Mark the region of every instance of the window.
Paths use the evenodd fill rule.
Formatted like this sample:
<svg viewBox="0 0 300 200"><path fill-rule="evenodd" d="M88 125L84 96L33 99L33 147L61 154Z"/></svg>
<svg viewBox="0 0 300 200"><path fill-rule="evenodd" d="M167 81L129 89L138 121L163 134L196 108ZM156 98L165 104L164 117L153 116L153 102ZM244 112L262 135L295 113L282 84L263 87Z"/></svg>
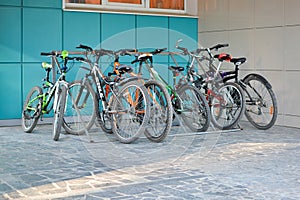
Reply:
<svg viewBox="0 0 300 200"><path fill-rule="evenodd" d="M153 13L164 13L185 14L189 14L186 9L187 5L185 4L194 4L188 7L197 7L197 0L64 0L64 9L88 10L99 11L103 12L107 11L126 12L131 12L136 13L134 12Z"/></svg>
<svg viewBox="0 0 300 200"><path fill-rule="evenodd" d="M96 4L100 5L101 4L101 0L65 0L65 3L72 3L87 4Z"/></svg>
<svg viewBox="0 0 300 200"><path fill-rule="evenodd" d="M123 3L138 4L142 4L142 1L140 0L108 0L108 2L112 2Z"/></svg>
<svg viewBox="0 0 300 200"><path fill-rule="evenodd" d="M150 0L150 8L154 8L167 9L184 10L184 1L182 0L172 0L174 1L166 0Z"/></svg>

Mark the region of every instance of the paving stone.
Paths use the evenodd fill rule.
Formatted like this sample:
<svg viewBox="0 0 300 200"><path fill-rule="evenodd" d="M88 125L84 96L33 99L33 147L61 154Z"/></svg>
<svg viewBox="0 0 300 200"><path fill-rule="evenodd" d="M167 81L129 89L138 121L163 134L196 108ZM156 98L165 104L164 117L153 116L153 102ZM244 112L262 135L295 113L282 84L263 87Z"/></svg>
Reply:
<svg viewBox="0 0 300 200"><path fill-rule="evenodd" d="M170 136L162 143L151 143L144 137L132 144L121 144L111 135L107 136L97 128L93 128L92 137L96 142L91 144L85 135L75 136L62 134L61 140L54 142L51 138L52 125L39 125L34 134L24 134L20 126L12 127L0 127L1 146L0 165L0 199L15 199L26 200L31 198L40 199L74 200L123 199L221 199L255 199L296 200L300 199L300 165L299 161L300 151L300 130L296 129L276 126L266 131L257 130L245 122L243 131L227 132L213 132L209 134L177 136L181 127L173 128Z"/></svg>

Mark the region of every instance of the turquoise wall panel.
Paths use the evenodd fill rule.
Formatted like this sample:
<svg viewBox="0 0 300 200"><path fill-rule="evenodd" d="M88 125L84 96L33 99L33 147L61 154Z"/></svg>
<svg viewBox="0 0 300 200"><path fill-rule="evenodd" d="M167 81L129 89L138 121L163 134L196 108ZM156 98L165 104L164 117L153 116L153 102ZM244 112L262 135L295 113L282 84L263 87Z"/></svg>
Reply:
<svg viewBox="0 0 300 200"><path fill-rule="evenodd" d="M21 60L21 8L13 7L0 7L0 25L1 29L0 40L0 62L20 62Z"/></svg>
<svg viewBox="0 0 300 200"><path fill-rule="evenodd" d="M153 50L157 48L168 48L168 18L166 17L152 16L137 16L137 47L139 50L143 50L143 48L153 48L150 50ZM169 57L165 56L155 56L155 62L167 62Z"/></svg>
<svg viewBox="0 0 300 200"><path fill-rule="evenodd" d="M33 86L38 85L38 86L42 86L43 80L46 76L46 71L41 67L41 63L25 63L27 64L23 64L23 83L22 81L23 89L23 97L25 98L27 94ZM69 62L68 66L70 70L67 72L66 76L66 80L69 82L83 78L84 73L86 73L86 71L80 73L79 71L80 71L79 67L81 66L81 63L75 63ZM50 81L52 81L52 70L50 73ZM56 73L56 78L60 75ZM55 72L57 72L56 67L55 65ZM51 63L50 61L47 63Z"/></svg>
<svg viewBox="0 0 300 200"><path fill-rule="evenodd" d="M10 119L21 118L21 110L22 100L21 93L22 95L21 84L21 64L0 64L0 86L1 84L0 93L0 120L3 119Z"/></svg>
<svg viewBox="0 0 300 200"><path fill-rule="evenodd" d="M193 40L197 45L198 35L198 19L196 18L188 18L174 17L170 17L169 20L170 37L170 41L169 41L171 46L175 46L176 42L180 37L185 37L181 39Z"/></svg>
<svg viewBox="0 0 300 200"><path fill-rule="evenodd" d="M37 62L41 61L40 53L41 51L62 50L62 10L52 9L26 8L24 8L23 13L23 62Z"/></svg>
<svg viewBox="0 0 300 200"><path fill-rule="evenodd" d="M58 8L62 8L62 1L64 0L23 0L23 6L38 7L45 7Z"/></svg>
<svg viewBox="0 0 300 200"><path fill-rule="evenodd" d="M23 75L22 79L23 93L23 99L24 101L26 97L31 88L35 86L42 86L43 78L47 77L46 76L46 73L44 69L41 67L41 63L25 63L27 64L23 64ZM51 78L50 80L52 80ZM52 72L51 73L52 75Z"/></svg>
<svg viewBox="0 0 300 200"><path fill-rule="evenodd" d="M70 61L69 60L68 65L69 70L66 75L66 80L69 82L71 82L75 80L81 80L87 72L87 71L79 68L83 65L84 65L83 63L79 62L74 62Z"/></svg>
<svg viewBox="0 0 300 200"><path fill-rule="evenodd" d="M21 0L1 0L0 3L0 5L8 5L17 6L21 6Z"/></svg>
<svg viewBox="0 0 300 200"><path fill-rule="evenodd" d="M136 46L135 38L136 34L135 27L135 15L113 14L102 14L101 21L101 28L102 32L101 37L101 47L104 48L115 50L122 48L135 48Z"/></svg>
<svg viewBox="0 0 300 200"><path fill-rule="evenodd" d="M177 50L175 47L177 40L182 39L182 42L178 45L180 46L188 48L189 50L193 50L197 48L198 46L198 19L196 18L186 18L174 17L170 17L169 20L169 49L172 51L180 51L181 50ZM179 56L181 57L176 57L177 61L180 62L185 62L188 58L185 56Z"/></svg>
<svg viewBox="0 0 300 200"><path fill-rule="evenodd" d="M137 16L137 48L163 48L168 46L168 18L166 17L150 16Z"/></svg>
<svg viewBox="0 0 300 200"><path fill-rule="evenodd" d="M100 44L100 14L98 13L75 12L74 12L64 12L63 23L64 30L63 37L63 48L69 50L75 50L75 47L79 45L80 44L84 44L90 46L94 48Z"/></svg>

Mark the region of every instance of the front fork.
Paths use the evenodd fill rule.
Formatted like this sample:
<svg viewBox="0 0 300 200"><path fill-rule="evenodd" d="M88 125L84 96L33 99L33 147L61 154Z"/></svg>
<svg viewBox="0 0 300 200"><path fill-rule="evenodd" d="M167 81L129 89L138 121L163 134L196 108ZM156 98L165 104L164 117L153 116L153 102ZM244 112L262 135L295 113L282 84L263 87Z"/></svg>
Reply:
<svg viewBox="0 0 300 200"><path fill-rule="evenodd" d="M64 90L68 90L68 83L65 81L60 81L57 87L56 88L54 96L53 109L55 114L56 113L59 105L58 103L59 97L60 96L62 92L60 91ZM66 91L65 95L66 93L66 97L63 98L66 98L65 102L67 102L68 94ZM65 105L64 112L66 111L66 107L67 103Z"/></svg>

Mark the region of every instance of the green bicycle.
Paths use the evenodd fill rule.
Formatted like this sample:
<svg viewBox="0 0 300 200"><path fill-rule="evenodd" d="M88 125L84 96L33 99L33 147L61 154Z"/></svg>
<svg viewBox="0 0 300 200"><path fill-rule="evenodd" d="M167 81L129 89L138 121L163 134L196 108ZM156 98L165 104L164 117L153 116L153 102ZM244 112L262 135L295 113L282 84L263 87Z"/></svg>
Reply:
<svg viewBox="0 0 300 200"><path fill-rule="evenodd" d="M59 138L61 130L61 126L69 133L75 133L79 134L90 129L93 124L95 119L94 104L81 104L82 100L94 102L95 95L92 89L87 87L82 88L80 84L76 81L69 83L66 80L66 74L68 70L67 64L69 60L75 60L79 61L84 58L78 57L69 57L67 51L57 52L53 51L49 53L41 53L42 56L51 56L54 64L57 65L59 76L54 84L50 80L50 73L54 66L45 62L42 63L42 67L46 72L46 76L43 85L43 89L39 86L34 86L28 94L23 106L22 115L22 125L24 132L31 133L37 125L38 121L43 115L48 114L53 110L54 112L53 134L53 138L56 142ZM56 57L61 57L64 61L62 67ZM79 126L78 127L79 122L84 124ZM42 92L44 88L45 92ZM78 124L75 127L74 124Z"/></svg>

